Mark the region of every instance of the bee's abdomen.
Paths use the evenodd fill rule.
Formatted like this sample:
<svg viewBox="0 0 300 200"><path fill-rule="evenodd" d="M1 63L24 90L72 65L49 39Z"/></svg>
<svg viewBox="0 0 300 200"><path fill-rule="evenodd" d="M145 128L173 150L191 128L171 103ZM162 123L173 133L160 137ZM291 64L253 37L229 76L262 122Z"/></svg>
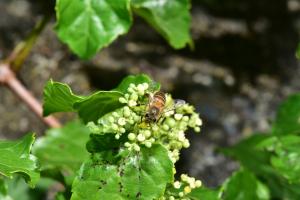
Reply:
<svg viewBox="0 0 300 200"><path fill-rule="evenodd" d="M166 94L160 91L159 91L155 93L153 98L158 101L159 101L163 104L165 104L166 99L165 95Z"/></svg>

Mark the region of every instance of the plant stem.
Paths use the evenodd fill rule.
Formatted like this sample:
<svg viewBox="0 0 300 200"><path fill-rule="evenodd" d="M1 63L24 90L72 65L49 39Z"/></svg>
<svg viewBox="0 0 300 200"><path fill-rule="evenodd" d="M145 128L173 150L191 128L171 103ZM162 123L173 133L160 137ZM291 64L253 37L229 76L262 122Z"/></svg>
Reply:
<svg viewBox="0 0 300 200"><path fill-rule="evenodd" d="M10 68L8 64L0 64L0 84L2 83L3 84L13 91L22 101L26 103L29 108L48 126L54 128L61 127L60 123L55 117L51 116L47 117L43 117L42 112L42 106L22 84L16 77L14 73Z"/></svg>
<svg viewBox="0 0 300 200"><path fill-rule="evenodd" d="M52 14L47 14L39 21L38 21L34 28L29 35L25 40L17 44L13 51L11 53L8 57L5 62L9 64L11 69L15 72L19 71L22 65L29 54L38 37L43 30L47 23L51 18Z"/></svg>

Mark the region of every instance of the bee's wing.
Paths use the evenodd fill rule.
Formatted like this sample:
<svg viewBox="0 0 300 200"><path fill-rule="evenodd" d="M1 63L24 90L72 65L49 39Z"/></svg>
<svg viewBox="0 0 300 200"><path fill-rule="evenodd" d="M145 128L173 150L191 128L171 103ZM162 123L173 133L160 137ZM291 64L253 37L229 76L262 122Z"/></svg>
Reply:
<svg viewBox="0 0 300 200"><path fill-rule="evenodd" d="M183 100L181 99L174 99L174 107L177 108L182 106L187 103Z"/></svg>
<svg viewBox="0 0 300 200"><path fill-rule="evenodd" d="M164 110L164 113L166 113L170 111L174 110L186 104L186 102L184 100L180 99L174 99L174 104L171 106L170 106Z"/></svg>

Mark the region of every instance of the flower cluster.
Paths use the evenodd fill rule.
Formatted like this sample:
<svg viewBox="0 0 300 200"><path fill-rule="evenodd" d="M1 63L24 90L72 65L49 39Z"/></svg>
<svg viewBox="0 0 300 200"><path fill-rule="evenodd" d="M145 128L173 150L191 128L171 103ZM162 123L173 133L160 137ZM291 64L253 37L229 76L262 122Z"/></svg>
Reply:
<svg viewBox="0 0 300 200"><path fill-rule="evenodd" d="M172 187L165 193L165 196L161 197L160 200L190 200L189 196L187 195L193 191L191 190L201 187L202 183L200 180L197 180L193 177L189 177L188 175L184 174L183 173L180 177L180 181L176 181L174 182Z"/></svg>
<svg viewBox="0 0 300 200"><path fill-rule="evenodd" d="M130 84L124 97L119 98L119 102L126 104L125 106L112 112L107 114L99 119L96 124L91 122L87 125L93 133L102 134L115 134L115 138L119 139L124 133L128 139L123 145L130 150L139 151L142 146L150 148L155 143L162 143L169 151L169 156L174 164L179 158L179 152L182 148L186 148L190 146L189 140L185 137L185 131L189 128L193 128L195 132L200 132L200 128L202 122L198 114L194 112L194 107L188 104L183 104L178 107L170 95L166 94L166 100L165 105L161 113L159 113L159 119L154 123L145 123L145 115L149 107L150 96L156 92L151 90L151 89L148 83L144 83L140 84Z"/></svg>

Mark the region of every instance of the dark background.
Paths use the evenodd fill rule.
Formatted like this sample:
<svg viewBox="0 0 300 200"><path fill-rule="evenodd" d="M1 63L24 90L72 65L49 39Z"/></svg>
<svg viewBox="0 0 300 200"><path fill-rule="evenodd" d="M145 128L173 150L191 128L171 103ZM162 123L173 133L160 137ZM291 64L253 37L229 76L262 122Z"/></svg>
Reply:
<svg viewBox="0 0 300 200"><path fill-rule="evenodd" d="M53 30L55 22L54 16L41 35L19 74L19 78L25 85L38 99L42 101L42 91L45 83L49 78L70 84L76 93L84 95L98 89L112 89L125 75L139 73L146 73L152 76L156 81L161 82L164 90L173 94L175 98L184 99L190 103L195 105L204 122L201 133L197 134L191 132L187 134L192 144L189 149L182 152L182 158L177 165L179 173L183 172L201 179L207 186L217 186L239 166L235 162L223 156L215 151L216 147L222 147L231 145L243 138L255 133L267 132L280 102L289 95L300 90L300 69L295 54L299 40L300 20L300 2L296 0L193 0L192 5L192 24L191 31L195 44L195 50L183 49L178 51L174 50L154 31L140 18L136 17L133 26L128 34L121 37L111 45L100 52L91 61L81 61L69 51L67 47L59 42ZM12 0L10 1L0 1L0 59L5 58L16 44L26 37L35 24L39 20L44 9L52 11L48 5L44 6L33 0ZM17 138L29 131L35 131L38 135L42 135L46 129L42 122L18 99L6 88L0 86L0 138ZM56 115L63 121L73 117L72 115Z"/></svg>

